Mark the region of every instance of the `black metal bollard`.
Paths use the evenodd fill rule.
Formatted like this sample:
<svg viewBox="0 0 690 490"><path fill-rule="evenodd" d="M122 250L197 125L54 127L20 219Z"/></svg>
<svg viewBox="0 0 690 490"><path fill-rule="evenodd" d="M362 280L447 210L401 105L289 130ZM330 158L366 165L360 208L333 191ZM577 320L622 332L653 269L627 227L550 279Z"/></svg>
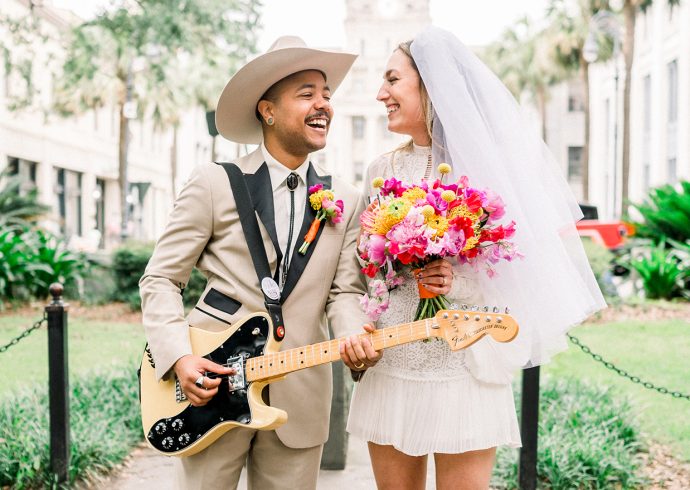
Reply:
<svg viewBox="0 0 690 490"><path fill-rule="evenodd" d="M70 458L69 391L67 335L67 317L68 305L62 302L63 285L54 282L50 287L50 293L53 299L51 303L45 307L48 324L48 339L50 426L50 458L52 471L56 476L59 483L67 481Z"/></svg>
<svg viewBox="0 0 690 490"><path fill-rule="evenodd" d="M521 429L522 447L520 451L519 471L518 472L520 490L535 490L537 486L537 461L539 408L540 370L538 366L523 370L522 381L521 414Z"/></svg>

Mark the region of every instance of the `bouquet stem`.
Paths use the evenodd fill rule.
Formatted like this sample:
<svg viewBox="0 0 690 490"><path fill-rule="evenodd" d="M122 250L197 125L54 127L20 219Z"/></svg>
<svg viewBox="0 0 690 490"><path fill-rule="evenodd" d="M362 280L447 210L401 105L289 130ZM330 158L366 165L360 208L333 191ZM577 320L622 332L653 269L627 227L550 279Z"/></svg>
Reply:
<svg viewBox="0 0 690 490"><path fill-rule="evenodd" d="M417 283L419 292L420 300L414 320L420 320L434 317L439 310L447 309L450 303L448 299L444 295L440 295L430 292L425 286L418 282ZM416 276L418 269L414 271Z"/></svg>

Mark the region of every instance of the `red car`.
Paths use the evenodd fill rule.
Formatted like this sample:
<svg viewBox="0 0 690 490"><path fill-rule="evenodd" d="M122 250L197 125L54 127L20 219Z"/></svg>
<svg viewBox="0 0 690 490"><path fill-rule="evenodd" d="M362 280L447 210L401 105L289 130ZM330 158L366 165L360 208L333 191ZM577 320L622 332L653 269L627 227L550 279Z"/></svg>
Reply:
<svg viewBox="0 0 690 490"><path fill-rule="evenodd" d="M627 237L634 234L634 228L631 224L620 221L602 221L598 220L598 213L595 206L584 205L580 205L584 215L584 219L578 222L576 226L580 236L587 237L611 250L615 250L621 247L624 243Z"/></svg>

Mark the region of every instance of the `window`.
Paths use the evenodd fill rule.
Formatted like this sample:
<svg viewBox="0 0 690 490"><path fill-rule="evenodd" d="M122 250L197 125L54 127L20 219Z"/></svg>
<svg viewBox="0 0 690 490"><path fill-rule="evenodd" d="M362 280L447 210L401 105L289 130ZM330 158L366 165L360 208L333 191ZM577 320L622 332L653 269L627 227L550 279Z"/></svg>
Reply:
<svg viewBox="0 0 690 490"><path fill-rule="evenodd" d="M678 71L677 60L674 60L667 65L668 87L667 131L667 173L669 182L674 184L677 180L677 161L678 139Z"/></svg>
<svg viewBox="0 0 690 490"><path fill-rule="evenodd" d="M355 184L361 184L363 177L364 165L363 161L355 161L354 164L354 174Z"/></svg>
<svg viewBox="0 0 690 490"><path fill-rule="evenodd" d="M365 130L366 122L365 118L362 116L352 116L352 131L353 139L363 139L365 134Z"/></svg>
<svg viewBox="0 0 690 490"><path fill-rule="evenodd" d="M577 180L581 179L582 175L583 155L583 147L578 146L576 147L568 147L568 177L569 181Z"/></svg>
<svg viewBox="0 0 690 490"><path fill-rule="evenodd" d="M568 112L584 112L584 95L583 88L582 84L574 82L568 83Z"/></svg>
<svg viewBox="0 0 690 490"><path fill-rule="evenodd" d="M38 163L10 156L7 160L8 162L8 171L10 175L19 176L21 182L20 189L20 195L24 195L36 189L37 185L36 183Z"/></svg>
<svg viewBox="0 0 690 490"><path fill-rule="evenodd" d="M69 239L72 235L82 235L82 173L59 168L54 168L55 176L55 186L56 204L60 218L61 223L61 228L63 235Z"/></svg>
<svg viewBox="0 0 690 490"><path fill-rule="evenodd" d="M96 214L96 228L100 234L100 239L99 248L104 248L105 228L105 188L106 190L105 180L97 178L96 181L96 187L94 191L93 196L95 202Z"/></svg>

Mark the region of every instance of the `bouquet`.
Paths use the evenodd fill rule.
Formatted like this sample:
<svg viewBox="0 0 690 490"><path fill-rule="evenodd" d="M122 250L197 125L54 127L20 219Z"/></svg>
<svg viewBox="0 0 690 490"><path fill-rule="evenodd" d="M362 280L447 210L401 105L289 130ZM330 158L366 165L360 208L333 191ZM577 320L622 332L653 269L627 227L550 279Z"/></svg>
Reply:
<svg viewBox="0 0 690 490"><path fill-rule="evenodd" d="M364 265L362 272L372 279L369 285L369 293L364 295L361 301L363 308L372 320L376 320L388 308L388 292L405 281L399 274L403 267L418 269L438 258L454 258L459 262L482 266L491 278L495 273L493 265L504 259L508 261L520 256L510 238L515 234L515 223L497 224L505 214L505 207L500 197L489 190L480 190L470 187L468 178L463 176L455 183L444 184L443 178L451 170L449 164L439 164L438 170L443 177L430 184L424 181L418 185L407 185L394 178L384 181L380 176L371 183L380 193L360 217L361 235L358 250ZM449 302L444 295L435 295L418 283L420 298L415 320L431 318L439 311L448 307Z"/></svg>

